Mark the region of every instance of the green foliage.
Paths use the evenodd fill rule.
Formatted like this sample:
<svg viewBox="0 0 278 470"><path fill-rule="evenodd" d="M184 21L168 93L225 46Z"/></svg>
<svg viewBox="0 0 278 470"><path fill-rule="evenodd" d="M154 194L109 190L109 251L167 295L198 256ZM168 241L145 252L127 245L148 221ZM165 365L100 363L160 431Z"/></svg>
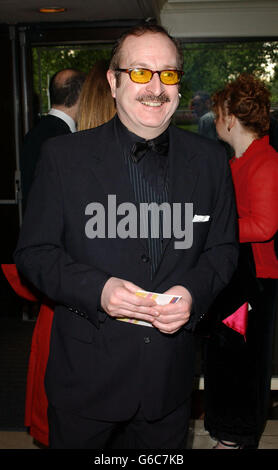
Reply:
<svg viewBox="0 0 278 470"><path fill-rule="evenodd" d="M274 104L274 106L277 110L278 108L278 65L276 65L274 69L274 74L272 79L270 83L270 89L272 96L272 101Z"/></svg>
<svg viewBox="0 0 278 470"><path fill-rule="evenodd" d="M212 93L223 86L228 80L232 79L242 72L252 73L261 78L266 80L272 93L272 102L278 104L278 65L276 66L274 76L269 75L269 65L275 66L278 61L278 42L274 41L270 42L257 41L253 42L235 42L188 43L184 43L184 69L185 73L181 85L181 92L180 109L188 108L189 102L195 91L202 90ZM112 45L108 44L95 44L90 46L86 45L74 46L38 47L33 49L34 88L36 93L40 98L40 113L46 113L49 107L47 92L50 77L58 70L68 67L74 67L87 73L98 59L109 59Z"/></svg>
<svg viewBox="0 0 278 470"><path fill-rule="evenodd" d="M181 88L182 98L181 107L186 107L193 94L198 90L206 91L211 94L220 88L224 86L227 81L234 78L241 73L251 73L268 82L271 89L272 83L268 70L270 64L276 64L278 57L278 42L259 42L238 42L204 43L184 44L184 69L185 73ZM278 83L276 86L276 95L272 97L276 102ZM278 81L278 72L277 77L275 81Z"/></svg>
<svg viewBox="0 0 278 470"><path fill-rule="evenodd" d="M86 73L91 69L95 62L102 59L109 60L110 56L111 46L102 45L93 47L83 46L76 47L72 46L43 47L33 48L33 71L34 90L40 101L40 114L46 113L49 109L48 94L48 86L51 76L58 71L65 68L75 68Z"/></svg>

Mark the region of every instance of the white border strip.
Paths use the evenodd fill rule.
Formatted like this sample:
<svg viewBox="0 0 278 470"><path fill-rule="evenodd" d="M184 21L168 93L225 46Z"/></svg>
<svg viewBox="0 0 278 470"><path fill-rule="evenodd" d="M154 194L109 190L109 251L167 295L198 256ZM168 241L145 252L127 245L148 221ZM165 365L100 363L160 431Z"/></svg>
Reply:
<svg viewBox="0 0 278 470"><path fill-rule="evenodd" d="M278 390L278 376L273 376L271 382L271 390ZM203 376L200 376L199 379L197 377L198 383L197 389L198 388L200 390L204 390L204 380Z"/></svg>

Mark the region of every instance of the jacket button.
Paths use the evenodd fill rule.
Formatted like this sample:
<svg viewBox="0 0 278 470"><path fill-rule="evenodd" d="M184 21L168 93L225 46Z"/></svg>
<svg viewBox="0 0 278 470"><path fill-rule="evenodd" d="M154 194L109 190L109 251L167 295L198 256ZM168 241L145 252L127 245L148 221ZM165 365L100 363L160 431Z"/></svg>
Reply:
<svg viewBox="0 0 278 470"><path fill-rule="evenodd" d="M150 258L145 254L144 254L141 256L141 260L145 263L150 261Z"/></svg>
<svg viewBox="0 0 278 470"><path fill-rule="evenodd" d="M144 343L147 344L151 343L151 338L149 336L145 336L147 337L144 337Z"/></svg>

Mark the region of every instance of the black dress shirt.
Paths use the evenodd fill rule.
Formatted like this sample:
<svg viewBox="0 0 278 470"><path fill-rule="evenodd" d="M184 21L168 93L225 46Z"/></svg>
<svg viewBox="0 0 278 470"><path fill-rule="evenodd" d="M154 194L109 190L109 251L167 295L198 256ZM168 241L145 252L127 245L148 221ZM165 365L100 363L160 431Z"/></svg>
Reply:
<svg viewBox="0 0 278 470"><path fill-rule="evenodd" d="M116 119L116 127L121 146L123 150L123 157L128 170L130 180L134 193L135 200L138 205L141 203L156 203L159 205L168 201L168 155L161 155L149 148L146 153L137 163L132 156L132 150L135 142L144 142L144 139L131 132L123 125L118 117ZM148 212L148 235L147 239L148 251L146 255L146 261L150 261L150 277L152 278L158 266L163 250L163 232L162 228L163 218L163 214L160 210L159 217L159 224L158 237L152 237L151 230L151 211ZM162 142L168 139L168 128L157 138Z"/></svg>

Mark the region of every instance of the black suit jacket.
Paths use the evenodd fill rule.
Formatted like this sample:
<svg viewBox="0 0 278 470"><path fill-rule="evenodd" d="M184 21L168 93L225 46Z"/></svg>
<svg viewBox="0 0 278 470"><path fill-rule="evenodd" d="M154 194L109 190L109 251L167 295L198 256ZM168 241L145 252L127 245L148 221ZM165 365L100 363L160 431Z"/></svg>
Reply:
<svg viewBox="0 0 278 470"><path fill-rule="evenodd" d="M66 122L58 117L51 115L47 115L42 117L39 121L25 136L20 157L21 175L21 181L23 205L25 207L27 198L34 176L36 165L38 161L42 144L49 138L70 133L70 129Z"/></svg>
<svg viewBox="0 0 278 470"><path fill-rule="evenodd" d="M130 417L141 402L146 418L153 419L162 417L186 400L191 391L194 372L194 328L220 290L229 282L237 262L236 217L233 191L229 167L221 146L213 141L170 126L169 170L170 174L170 202L185 203L193 202L195 215L209 215L209 221L194 223L194 235L192 247L184 250L175 249L174 238L169 239L154 278L150 282L146 251L146 240L135 238L87 238L84 227L91 216L86 214L86 207L93 202L100 202L107 210L107 195L117 195L117 203L135 201L113 120L98 128L50 140L44 145L43 154L32 189L15 257L18 269L38 288L56 303L46 378L46 388L49 401L57 407L73 410L83 415L103 419L124 419ZM162 293L176 284L185 286L192 294L194 307L189 323L175 335L166 335L153 328L125 323L111 318L100 309L100 296L104 284L111 275L134 282L143 289Z"/></svg>

